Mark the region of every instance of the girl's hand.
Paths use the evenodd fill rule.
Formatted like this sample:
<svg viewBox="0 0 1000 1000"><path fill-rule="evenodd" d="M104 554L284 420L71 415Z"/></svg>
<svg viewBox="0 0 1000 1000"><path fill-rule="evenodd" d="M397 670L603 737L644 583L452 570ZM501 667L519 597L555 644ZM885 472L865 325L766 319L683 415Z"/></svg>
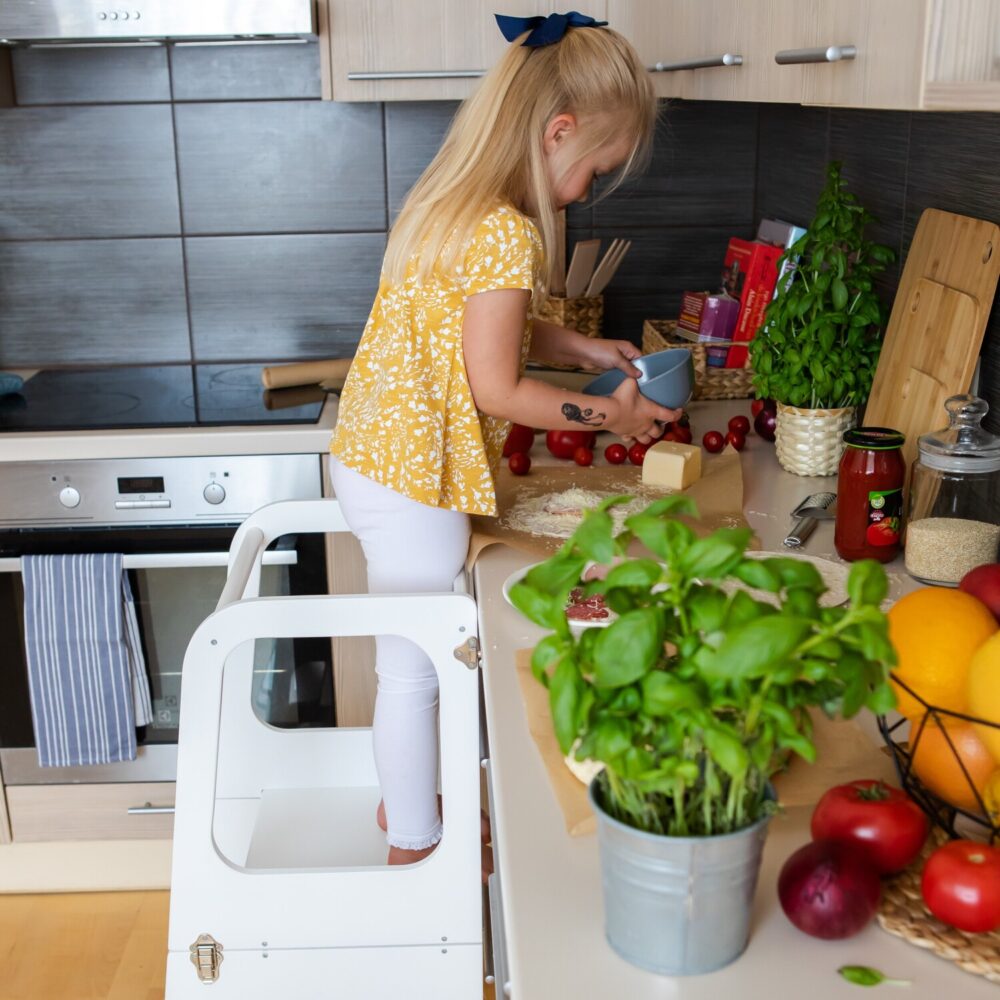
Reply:
<svg viewBox="0 0 1000 1000"><path fill-rule="evenodd" d="M640 393L637 383L632 379L624 379L611 396L618 403L619 413L606 425L608 429L627 439L633 439L643 444L647 444L661 436L662 425L679 419L683 411L662 407L648 399Z"/></svg>
<svg viewBox="0 0 1000 1000"><path fill-rule="evenodd" d="M586 364L602 371L617 369L634 378L640 377L642 373L631 361L642 356L642 350L629 341L589 338L583 346L583 359Z"/></svg>

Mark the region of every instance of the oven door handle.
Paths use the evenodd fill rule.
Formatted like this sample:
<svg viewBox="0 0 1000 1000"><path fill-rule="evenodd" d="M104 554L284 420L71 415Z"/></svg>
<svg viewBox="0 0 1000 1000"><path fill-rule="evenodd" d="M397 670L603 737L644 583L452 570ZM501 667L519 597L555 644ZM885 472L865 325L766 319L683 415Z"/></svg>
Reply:
<svg viewBox="0 0 1000 1000"><path fill-rule="evenodd" d="M128 555L123 556L123 568L136 570L181 568L227 567L229 555L228 551L205 551L203 552L171 553L155 553ZM262 561L263 565L296 565L298 560L297 552L291 548L264 552ZM21 571L21 559L16 557L0 558L0 573L16 573Z"/></svg>

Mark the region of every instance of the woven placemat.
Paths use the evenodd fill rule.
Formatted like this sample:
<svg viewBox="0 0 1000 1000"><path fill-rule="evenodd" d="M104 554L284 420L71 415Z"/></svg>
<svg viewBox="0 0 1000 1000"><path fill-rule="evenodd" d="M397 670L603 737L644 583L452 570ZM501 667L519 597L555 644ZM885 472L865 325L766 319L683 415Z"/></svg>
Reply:
<svg viewBox="0 0 1000 1000"><path fill-rule="evenodd" d="M966 933L942 923L930 913L923 901L920 889L921 875L925 861L931 852L948 838L943 832L934 831L917 861L902 873L886 883L877 918L879 925L888 932L918 947L928 950L968 972L984 977L992 982L1000 984L1000 931L977 934Z"/></svg>

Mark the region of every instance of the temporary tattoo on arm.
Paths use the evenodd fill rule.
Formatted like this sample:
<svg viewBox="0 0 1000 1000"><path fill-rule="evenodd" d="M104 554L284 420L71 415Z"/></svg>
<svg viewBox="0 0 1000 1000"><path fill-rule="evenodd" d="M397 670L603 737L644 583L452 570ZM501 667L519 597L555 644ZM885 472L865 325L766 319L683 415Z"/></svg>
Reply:
<svg viewBox="0 0 1000 1000"><path fill-rule="evenodd" d="M596 413L593 409L589 408L583 409L576 404L570 403L564 403L561 409L563 415L567 421L579 423L590 426L599 426L603 424L606 418L606 413Z"/></svg>

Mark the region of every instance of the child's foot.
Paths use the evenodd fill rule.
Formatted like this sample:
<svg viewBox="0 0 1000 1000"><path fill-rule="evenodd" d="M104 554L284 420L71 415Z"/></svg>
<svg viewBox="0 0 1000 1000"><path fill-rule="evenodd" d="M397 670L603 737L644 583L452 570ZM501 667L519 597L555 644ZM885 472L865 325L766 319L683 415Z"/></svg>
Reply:
<svg viewBox="0 0 1000 1000"><path fill-rule="evenodd" d="M485 812L481 810L481 840L483 844L489 844L491 841L491 830L489 818ZM385 811L384 801L380 801L376 815L377 824L383 832L387 832L387 821ZM443 813L441 796L439 794L438 799L439 810Z"/></svg>

